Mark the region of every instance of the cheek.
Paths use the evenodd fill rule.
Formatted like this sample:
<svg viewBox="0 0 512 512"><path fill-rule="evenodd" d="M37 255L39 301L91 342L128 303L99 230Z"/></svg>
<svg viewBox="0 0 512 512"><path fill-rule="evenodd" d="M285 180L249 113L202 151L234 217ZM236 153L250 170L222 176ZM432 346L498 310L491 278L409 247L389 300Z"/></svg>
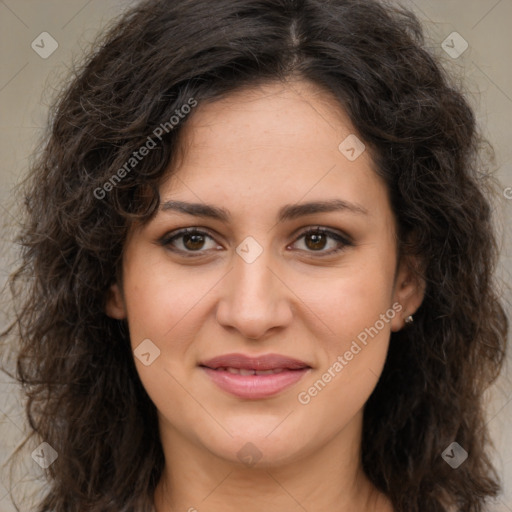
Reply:
<svg viewBox="0 0 512 512"><path fill-rule="evenodd" d="M341 302L332 315L331 324L335 326L336 336L329 336L327 342L324 338L322 360L315 372L297 391L297 402L307 408L308 418L329 418L327 430L333 434L346 425L361 411L375 387L381 374L388 352L390 333L390 319L382 320L380 315L394 310L387 307L387 301L383 300L379 301L374 298L358 300L353 298L350 307ZM316 428L325 435L325 421L320 421Z"/></svg>
<svg viewBox="0 0 512 512"><path fill-rule="evenodd" d="M187 337L187 329L197 323L193 321L200 310L200 303L219 279L210 274L203 273L198 268L177 272L169 272L169 264L163 256L150 261L132 260L126 267L126 273L125 294L132 344L136 344L138 340L146 338L154 339L157 344L163 344L171 335L176 341L173 345L173 349L179 350L181 339ZM179 337L173 336L177 331L181 332Z"/></svg>
<svg viewBox="0 0 512 512"><path fill-rule="evenodd" d="M376 253L360 258L356 255L342 267L328 272L323 276L316 275L314 279L302 275L295 278L294 289L312 311L322 322L318 324L321 330L328 338L333 340L329 347L333 350L343 350L348 343L367 328L373 326L380 316L390 310L393 287L394 263L391 257L384 258ZM386 330L390 330L390 324L386 323Z"/></svg>
<svg viewBox="0 0 512 512"><path fill-rule="evenodd" d="M334 405L340 408L333 410L334 414L341 414L349 417L362 407L374 388L381 373L387 355L392 319L396 313L392 307L391 300L393 284L394 262L391 258L368 258L359 265L350 265L336 273L332 273L322 286L315 285L308 304L312 310L322 321L322 334L318 333L318 346L322 351L320 366L314 377L308 381L307 386L302 386L300 390L304 392L302 404L310 399L316 403L312 408Z"/></svg>

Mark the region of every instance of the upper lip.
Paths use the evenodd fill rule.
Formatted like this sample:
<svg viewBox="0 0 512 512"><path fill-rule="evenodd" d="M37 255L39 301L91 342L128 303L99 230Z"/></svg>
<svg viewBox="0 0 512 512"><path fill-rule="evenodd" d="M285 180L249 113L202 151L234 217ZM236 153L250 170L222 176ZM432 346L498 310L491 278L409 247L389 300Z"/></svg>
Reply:
<svg viewBox="0 0 512 512"><path fill-rule="evenodd" d="M256 357L251 357L243 354L235 353L231 353L215 357L200 363L199 365L213 369L224 368L234 368L250 370L290 369L295 370L299 369L310 368L308 364L300 360L277 354L268 354Z"/></svg>

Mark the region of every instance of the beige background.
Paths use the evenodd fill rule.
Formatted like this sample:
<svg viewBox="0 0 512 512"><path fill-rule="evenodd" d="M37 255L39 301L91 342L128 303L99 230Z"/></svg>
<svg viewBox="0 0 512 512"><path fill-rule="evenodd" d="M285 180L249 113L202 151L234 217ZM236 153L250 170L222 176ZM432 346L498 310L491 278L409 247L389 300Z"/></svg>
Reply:
<svg viewBox="0 0 512 512"><path fill-rule="evenodd" d="M0 217L4 226L1 234L0 285L4 283L15 256L9 237L16 224L12 201L12 187L24 172L45 120L47 106L54 90L58 89L70 65L88 46L102 27L131 3L126 0L0 0L0 107L1 111L0 124ZM512 0L404 0L403 4L411 7L425 24L429 38L429 45L443 60L447 68L463 78L465 88L478 113L478 117L495 148L503 194L496 198L496 213L501 226L503 246L499 279L505 284L512 284L512 200L505 197L505 190L512 185L512 146L511 142L512 100L511 32ZM493 512L512 512L512 388L509 369L489 393L489 424L496 447L496 462L505 484L505 492L492 508ZM0 374L0 465L22 438L25 428L20 399L13 384ZM13 478L16 492L26 495L41 486L28 483L32 477L40 477L42 472L31 457L29 448ZM455 30L468 44L467 50L455 60L443 51L442 42ZM30 45L43 32L48 32L58 42L58 48L46 59L41 58ZM4 470L0 479L0 512L10 512L14 510L7 495L7 476ZM5 324L5 309L3 305L0 324ZM510 293L504 292L510 305Z"/></svg>

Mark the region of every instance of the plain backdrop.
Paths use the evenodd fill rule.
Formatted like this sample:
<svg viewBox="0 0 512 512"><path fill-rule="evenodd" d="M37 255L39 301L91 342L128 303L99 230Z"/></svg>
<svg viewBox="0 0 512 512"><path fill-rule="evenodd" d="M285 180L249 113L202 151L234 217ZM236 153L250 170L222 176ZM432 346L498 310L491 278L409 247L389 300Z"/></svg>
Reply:
<svg viewBox="0 0 512 512"><path fill-rule="evenodd" d="M79 58L103 27L132 3L127 0L0 0L0 131L0 217L2 221L0 260L0 287L4 283L16 260L15 248L10 241L16 226L12 189L26 170L46 119L48 105L55 91L61 87L73 59ZM502 253L499 275L504 285L512 283L512 188L511 138L512 106L512 71L510 54L512 49L512 0L404 0L402 4L414 10L424 24L428 38L428 44L441 59L445 67L458 77L478 115L478 120L496 150L498 173L502 189L494 204L502 245ZM495 460L504 483L504 493L492 508L492 512L512 512L512 395L509 360L506 370L488 394L488 422L496 448ZM4 462L24 436L27 430L22 408L22 400L15 386L0 373L0 465ZM44 483L31 480L42 477L42 470L31 457L33 446L27 449L12 477L15 493L25 495L35 492L44 492ZM3 469L0 480L0 512L13 512L8 494L7 471ZM447 53L445 40L459 52L467 46L464 52L456 57ZM4 307L0 321L3 326L7 320ZM504 294L510 307L511 297L504 287ZM44 49L39 41L43 36L45 40Z"/></svg>

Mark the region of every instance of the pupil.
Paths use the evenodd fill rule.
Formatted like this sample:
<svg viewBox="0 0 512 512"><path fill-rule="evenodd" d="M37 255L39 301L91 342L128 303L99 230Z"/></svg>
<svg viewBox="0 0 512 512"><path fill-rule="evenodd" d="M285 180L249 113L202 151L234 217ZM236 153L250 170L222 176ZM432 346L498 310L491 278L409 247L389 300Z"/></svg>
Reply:
<svg viewBox="0 0 512 512"><path fill-rule="evenodd" d="M184 245L189 249L200 249L204 242L203 237L202 235L198 234L188 234L184 236ZM192 244L188 243L188 242L192 241Z"/></svg>
<svg viewBox="0 0 512 512"><path fill-rule="evenodd" d="M309 248L312 249L322 249L325 245L325 234L321 233L314 233L309 235L309 240L313 240L313 244L309 244L306 242Z"/></svg>

